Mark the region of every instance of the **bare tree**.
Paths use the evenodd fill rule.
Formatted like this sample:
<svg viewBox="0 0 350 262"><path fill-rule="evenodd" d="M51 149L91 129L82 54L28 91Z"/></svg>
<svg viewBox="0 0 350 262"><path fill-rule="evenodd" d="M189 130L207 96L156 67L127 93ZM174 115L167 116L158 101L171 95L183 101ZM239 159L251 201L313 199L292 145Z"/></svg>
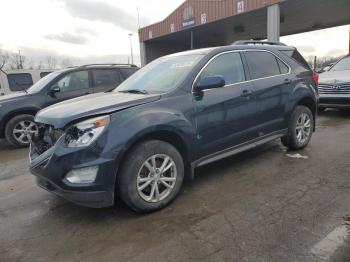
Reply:
<svg viewBox="0 0 350 262"><path fill-rule="evenodd" d="M37 63L36 68L37 69L39 70L44 68L44 66L42 60L41 60Z"/></svg>
<svg viewBox="0 0 350 262"><path fill-rule="evenodd" d="M1 50L0 51L0 70L1 70L5 69L8 63L9 59L9 55L8 53Z"/></svg>
<svg viewBox="0 0 350 262"><path fill-rule="evenodd" d="M12 53L9 57L9 67L12 69L24 69L24 64L26 60L26 57L20 54L22 53L19 52L17 53Z"/></svg>
<svg viewBox="0 0 350 262"><path fill-rule="evenodd" d="M73 63L71 59L66 57L67 58L63 58L60 64L61 66L61 67L65 68L74 66L73 65Z"/></svg>
<svg viewBox="0 0 350 262"><path fill-rule="evenodd" d="M46 58L45 65L46 63L46 68L49 69L56 69L57 65L57 59L55 57L51 56L47 56Z"/></svg>

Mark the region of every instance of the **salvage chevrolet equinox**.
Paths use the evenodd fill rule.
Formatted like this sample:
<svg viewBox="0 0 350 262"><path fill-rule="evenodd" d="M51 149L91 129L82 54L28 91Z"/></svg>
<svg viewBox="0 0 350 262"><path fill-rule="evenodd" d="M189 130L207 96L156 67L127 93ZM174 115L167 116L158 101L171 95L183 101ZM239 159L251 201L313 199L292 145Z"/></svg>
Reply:
<svg viewBox="0 0 350 262"><path fill-rule="evenodd" d="M124 202L136 212L151 212L165 207L178 195L185 177L193 178L195 168L252 148L280 137L285 146L292 150L297 150L307 146L315 129L315 119L318 103L316 76L296 49L280 44L246 41L224 47L196 50L165 56L152 62L131 76L111 93L94 94L60 103L42 110L34 117L39 130L31 144L30 155L31 171L36 177L39 186L74 203L90 207L111 207L119 197Z"/></svg>

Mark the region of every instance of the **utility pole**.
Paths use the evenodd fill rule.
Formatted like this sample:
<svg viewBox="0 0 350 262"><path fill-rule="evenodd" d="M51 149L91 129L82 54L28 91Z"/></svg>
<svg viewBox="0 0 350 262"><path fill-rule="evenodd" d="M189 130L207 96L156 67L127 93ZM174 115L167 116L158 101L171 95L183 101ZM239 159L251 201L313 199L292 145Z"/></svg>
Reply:
<svg viewBox="0 0 350 262"><path fill-rule="evenodd" d="M139 13L139 9L137 6L137 11L138 25L138 29L140 29L140 18Z"/></svg>
<svg viewBox="0 0 350 262"><path fill-rule="evenodd" d="M131 53L131 64L134 64L133 59L133 51L132 42L132 38L133 34L131 32L129 35L130 39L130 43Z"/></svg>

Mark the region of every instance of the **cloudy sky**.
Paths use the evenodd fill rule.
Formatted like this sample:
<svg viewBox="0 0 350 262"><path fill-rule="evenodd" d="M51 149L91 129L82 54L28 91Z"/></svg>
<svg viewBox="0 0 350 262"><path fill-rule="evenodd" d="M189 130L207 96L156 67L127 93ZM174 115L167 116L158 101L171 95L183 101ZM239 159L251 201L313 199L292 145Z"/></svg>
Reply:
<svg viewBox="0 0 350 262"><path fill-rule="evenodd" d="M2 25L1 27L0 48L4 50L14 51L21 50L22 54L35 60L39 60L46 56L51 55L61 58L66 57L72 59L73 63L92 62L126 62L130 53L130 40L128 34L133 33L133 40L134 52L138 57L139 49L137 30L138 26L137 9L139 9L141 26L145 26L163 19L185 0L173 0L169 1L161 0L47 0L0 0ZM299 47L305 56L317 55L322 56L338 56L347 53L349 38L349 26L344 26L336 28L282 38L285 43ZM334 39L338 39L335 46Z"/></svg>

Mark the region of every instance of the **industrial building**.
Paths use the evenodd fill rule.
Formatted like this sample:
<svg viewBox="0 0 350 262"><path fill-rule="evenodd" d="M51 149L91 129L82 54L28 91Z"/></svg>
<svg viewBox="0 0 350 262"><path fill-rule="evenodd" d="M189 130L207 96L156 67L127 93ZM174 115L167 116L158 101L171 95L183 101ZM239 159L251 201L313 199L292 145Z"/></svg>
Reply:
<svg viewBox="0 0 350 262"><path fill-rule="evenodd" d="M283 36L350 24L350 0L345 0L187 0L161 22L139 29L141 60L143 65L163 55L186 50L214 46L227 45L237 40L248 39L267 39L271 41L279 41L280 36Z"/></svg>

